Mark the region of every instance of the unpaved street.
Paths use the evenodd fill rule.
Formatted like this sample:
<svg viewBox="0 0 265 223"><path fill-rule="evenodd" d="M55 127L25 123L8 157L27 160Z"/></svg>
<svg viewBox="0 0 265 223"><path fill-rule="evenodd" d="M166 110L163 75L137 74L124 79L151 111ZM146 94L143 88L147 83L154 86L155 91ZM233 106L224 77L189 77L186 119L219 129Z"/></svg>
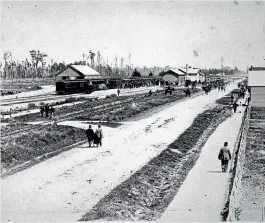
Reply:
<svg viewBox="0 0 265 223"><path fill-rule="evenodd" d="M187 128L190 126L193 120L197 115L213 105L216 99L222 97L238 85L235 83L228 86L226 92L212 91L208 96L204 95L182 102L176 104L152 116L133 123L129 123L117 129L111 129L103 126L104 136L102 148L88 148L87 144L63 153L21 172L6 178L2 181L2 221L76 221L112 189L131 175L163 150ZM61 124L75 125L83 128L87 128L86 124L70 122Z"/></svg>

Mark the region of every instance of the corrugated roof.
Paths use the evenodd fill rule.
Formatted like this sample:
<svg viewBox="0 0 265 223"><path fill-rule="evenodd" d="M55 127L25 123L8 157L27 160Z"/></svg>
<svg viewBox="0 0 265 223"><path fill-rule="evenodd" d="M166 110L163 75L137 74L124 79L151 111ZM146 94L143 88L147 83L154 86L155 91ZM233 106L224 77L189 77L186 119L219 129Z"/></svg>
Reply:
<svg viewBox="0 0 265 223"><path fill-rule="evenodd" d="M248 84L250 87L253 86L265 86L265 70L256 70L252 71L249 71L248 78Z"/></svg>
<svg viewBox="0 0 265 223"><path fill-rule="evenodd" d="M171 71L172 72L176 74L181 76L185 75L185 73L179 69L178 68L176 69L170 69L164 73L166 74L165 75Z"/></svg>
<svg viewBox="0 0 265 223"><path fill-rule="evenodd" d="M188 68L188 74L196 74L201 71L200 70L199 68L198 68ZM179 68L182 72L186 73L186 68Z"/></svg>
<svg viewBox="0 0 265 223"><path fill-rule="evenodd" d="M76 70L77 70L81 73L86 76L100 76L100 75L97 71L86 65L71 65L71 67L72 67Z"/></svg>

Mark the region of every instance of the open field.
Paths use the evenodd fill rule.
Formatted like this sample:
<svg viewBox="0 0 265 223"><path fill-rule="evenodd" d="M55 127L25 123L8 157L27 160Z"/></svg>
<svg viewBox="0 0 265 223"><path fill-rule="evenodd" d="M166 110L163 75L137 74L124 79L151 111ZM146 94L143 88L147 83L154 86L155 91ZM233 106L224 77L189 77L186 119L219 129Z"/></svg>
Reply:
<svg viewBox="0 0 265 223"><path fill-rule="evenodd" d="M65 126L49 125L44 126L46 127L37 130L33 128L19 135L11 135L7 138L2 138L1 143L1 174L10 169L23 163L34 159L44 154L55 151L59 149L70 145L85 139L85 131L80 129Z"/></svg>
<svg viewBox="0 0 265 223"><path fill-rule="evenodd" d="M265 108L259 108L251 107L250 120L249 128L247 136L247 141L245 161L244 166L242 180L242 185L240 205L240 213L239 217L240 221L258 222L261 221L262 211L262 205L265 205L265 179L264 175L265 171L265 114Z"/></svg>
<svg viewBox="0 0 265 223"><path fill-rule="evenodd" d="M62 107L56 109L55 114L55 121L68 120L66 119L90 120L113 121L121 121L133 117L153 108L168 104L186 97L182 90L177 90L170 96L165 96L164 91L160 91L156 92L150 97L146 96L146 94L137 94L133 96L108 97L101 99L87 99L84 103L78 104L72 106ZM47 119L40 116L40 113L34 113L21 116L13 118L17 122L28 122L43 121L47 121ZM199 89L194 89L193 93L199 92ZM2 119L3 122L8 120ZM5 131L3 128L3 132L5 135Z"/></svg>

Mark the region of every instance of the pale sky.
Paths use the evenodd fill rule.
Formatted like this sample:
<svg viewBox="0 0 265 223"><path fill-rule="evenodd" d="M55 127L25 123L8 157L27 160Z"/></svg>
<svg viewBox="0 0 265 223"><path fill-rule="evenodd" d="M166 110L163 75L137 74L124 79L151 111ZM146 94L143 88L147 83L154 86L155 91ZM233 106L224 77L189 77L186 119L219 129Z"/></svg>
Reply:
<svg viewBox="0 0 265 223"><path fill-rule="evenodd" d="M221 59L223 55L225 65L234 67L245 68L250 65L264 65L265 51L265 2L250 1L246 2L220 1L209 2L195 1L140 1L127 2L115 1L67 1L37 1L33 2L26 1L14 2L2 2L1 18L2 49L12 51L14 60L30 59L29 49L38 49L49 54L48 61L53 58L57 61L73 62L82 59L82 52L99 51L114 64L115 53L119 57L124 57L126 64L128 60L128 53L131 52L133 66L183 66L187 63L192 66L203 68L208 67L221 67Z"/></svg>

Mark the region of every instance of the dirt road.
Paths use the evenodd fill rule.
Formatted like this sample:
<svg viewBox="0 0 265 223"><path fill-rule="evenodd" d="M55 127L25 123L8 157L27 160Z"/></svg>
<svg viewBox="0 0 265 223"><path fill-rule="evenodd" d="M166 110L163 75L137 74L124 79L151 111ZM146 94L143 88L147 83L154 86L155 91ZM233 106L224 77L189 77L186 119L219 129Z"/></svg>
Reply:
<svg viewBox="0 0 265 223"><path fill-rule="evenodd" d="M111 129L104 126L104 135L103 146L100 148L88 148L87 144L63 153L17 174L8 177L2 180L2 221L74 221L78 220L81 216L91 208L112 189L126 179L145 164L152 158L156 156L162 151L186 129L190 126L193 120L197 115L213 105L216 99L223 96L236 87L236 82L228 87L226 92L222 92L212 91L208 96L204 95L182 102L176 104L150 117L128 124L116 129ZM82 128L87 128L87 125L74 122L68 123L63 124L72 125L76 125Z"/></svg>

